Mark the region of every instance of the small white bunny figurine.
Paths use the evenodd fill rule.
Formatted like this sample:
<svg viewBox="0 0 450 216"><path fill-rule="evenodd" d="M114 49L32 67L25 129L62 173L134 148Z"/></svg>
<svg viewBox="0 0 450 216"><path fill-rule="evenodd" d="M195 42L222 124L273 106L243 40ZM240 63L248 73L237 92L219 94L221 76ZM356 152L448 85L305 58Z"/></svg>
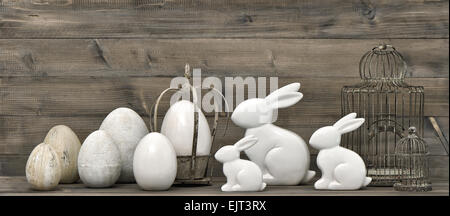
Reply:
<svg viewBox="0 0 450 216"><path fill-rule="evenodd" d="M363 159L356 153L343 147L340 147L341 135L357 129L365 122L364 118L356 118L356 113L350 113L338 121L332 126L323 127L314 132L309 141L311 146L320 151L317 157L317 164L322 172L322 176L314 185L315 189L322 190L356 190L368 185L371 182L372 178L366 176L366 169Z"/></svg>
<svg viewBox="0 0 450 216"><path fill-rule="evenodd" d="M292 106L302 99L303 94L298 91L300 87L300 83L292 83L273 92L265 98L254 98L244 101L237 106L231 117L232 121L237 125L247 129L245 135L253 135L259 139L258 143L245 151L246 155L261 168L263 175L263 181L270 185L296 185L307 182L313 178L316 172L309 170L310 158L308 147L302 138L293 132L271 124L276 121L276 116L275 112L280 108Z"/></svg>
<svg viewBox="0 0 450 216"><path fill-rule="evenodd" d="M223 171L227 179L227 183L222 186L221 190L226 192L233 191L262 191L266 186L262 179L262 173L259 167L254 163L250 161L246 160L240 159L240 152L254 145L258 141L256 137L252 136L247 136L238 141L235 145L227 145L223 147L216 152L215 157L219 162L223 163Z"/></svg>

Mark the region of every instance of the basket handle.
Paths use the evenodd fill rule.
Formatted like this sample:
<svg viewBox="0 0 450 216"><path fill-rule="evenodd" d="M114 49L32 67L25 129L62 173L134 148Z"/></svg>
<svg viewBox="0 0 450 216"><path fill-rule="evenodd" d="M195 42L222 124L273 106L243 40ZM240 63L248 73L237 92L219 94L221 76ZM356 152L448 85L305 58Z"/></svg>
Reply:
<svg viewBox="0 0 450 216"><path fill-rule="evenodd" d="M179 88L167 88L161 93L155 102L152 106L150 111L149 120L150 131L152 132L156 132L158 131L157 126L157 115L159 104L164 94L170 91L177 91L181 89ZM152 124L152 117L153 119L153 127ZM153 113L153 118L152 116Z"/></svg>

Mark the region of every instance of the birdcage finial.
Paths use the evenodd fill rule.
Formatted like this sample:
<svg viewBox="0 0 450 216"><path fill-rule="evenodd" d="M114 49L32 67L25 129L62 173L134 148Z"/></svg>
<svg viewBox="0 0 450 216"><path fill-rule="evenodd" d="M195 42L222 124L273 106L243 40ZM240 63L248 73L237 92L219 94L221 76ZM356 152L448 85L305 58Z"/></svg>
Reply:
<svg viewBox="0 0 450 216"><path fill-rule="evenodd" d="M409 126L408 133L411 135L416 133L416 127L412 126L410 128Z"/></svg>
<svg viewBox="0 0 450 216"><path fill-rule="evenodd" d="M395 50L395 49L392 45L382 42L384 43L381 43L377 46L372 49L373 50L384 51L388 51L390 49Z"/></svg>
<svg viewBox="0 0 450 216"><path fill-rule="evenodd" d="M381 50L386 50L387 49L387 45L384 43L383 43L377 47Z"/></svg>

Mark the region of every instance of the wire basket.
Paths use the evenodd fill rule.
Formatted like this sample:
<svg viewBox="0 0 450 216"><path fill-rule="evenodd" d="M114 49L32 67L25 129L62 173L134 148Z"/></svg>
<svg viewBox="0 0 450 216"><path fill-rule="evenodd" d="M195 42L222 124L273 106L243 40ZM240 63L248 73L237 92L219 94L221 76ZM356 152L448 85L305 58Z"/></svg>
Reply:
<svg viewBox="0 0 450 216"><path fill-rule="evenodd" d="M158 123L157 121L159 105L164 95L169 92L176 92L181 91L187 87L192 94L190 100L194 105L194 125L192 145L192 151L191 155L177 155L177 175L174 184L199 185L210 185L212 180L213 168L211 153L207 155L197 155L197 147L198 135L199 119L201 110L197 105L198 98L197 97L196 87L191 84L192 80L189 65L187 64L185 68L185 72L184 76L190 81L186 85L175 88L168 88L161 92L161 93L153 105L150 111L150 130L154 132L158 131ZM214 121L211 133L211 149L213 149L214 140L219 118L219 108L216 102L214 104L215 108ZM224 100L224 96L216 88L208 88L208 90L214 91L220 95ZM224 104L227 106L226 99ZM227 119L229 115L227 111ZM227 124L228 126L228 119Z"/></svg>

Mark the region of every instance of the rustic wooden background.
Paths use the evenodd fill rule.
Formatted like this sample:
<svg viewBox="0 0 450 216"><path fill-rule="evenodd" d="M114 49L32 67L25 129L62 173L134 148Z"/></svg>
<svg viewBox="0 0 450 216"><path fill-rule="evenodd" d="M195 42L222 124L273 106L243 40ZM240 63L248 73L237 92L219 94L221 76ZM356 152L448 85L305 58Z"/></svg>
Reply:
<svg viewBox="0 0 450 216"><path fill-rule="evenodd" d="M83 141L89 133L97 129L105 116L116 107L125 106L134 109L146 119L148 118L142 102L152 104L159 93L168 86L171 78L183 74L185 63L190 63L192 67L201 68L203 76L279 76L279 86L298 81L302 83L303 100L293 107L281 111L277 124L298 133L307 141L315 128L334 122L340 114L340 90L343 85L359 82L358 63L363 53L382 42L393 44L404 56L408 64L408 83L425 86L426 96L425 113L427 117L426 126L426 137L431 149L430 161L433 178L448 179L449 93L449 2L438 0L385 0L381 1L353 0L222 0L0 0L0 175L23 175L27 157L35 145L40 143L53 125L62 124L70 126ZM241 137L244 131L231 123L227 135L221 136L225 126L221 120L215 146L234 143ZM216 163L215 174L221 173Z"/></svg>

